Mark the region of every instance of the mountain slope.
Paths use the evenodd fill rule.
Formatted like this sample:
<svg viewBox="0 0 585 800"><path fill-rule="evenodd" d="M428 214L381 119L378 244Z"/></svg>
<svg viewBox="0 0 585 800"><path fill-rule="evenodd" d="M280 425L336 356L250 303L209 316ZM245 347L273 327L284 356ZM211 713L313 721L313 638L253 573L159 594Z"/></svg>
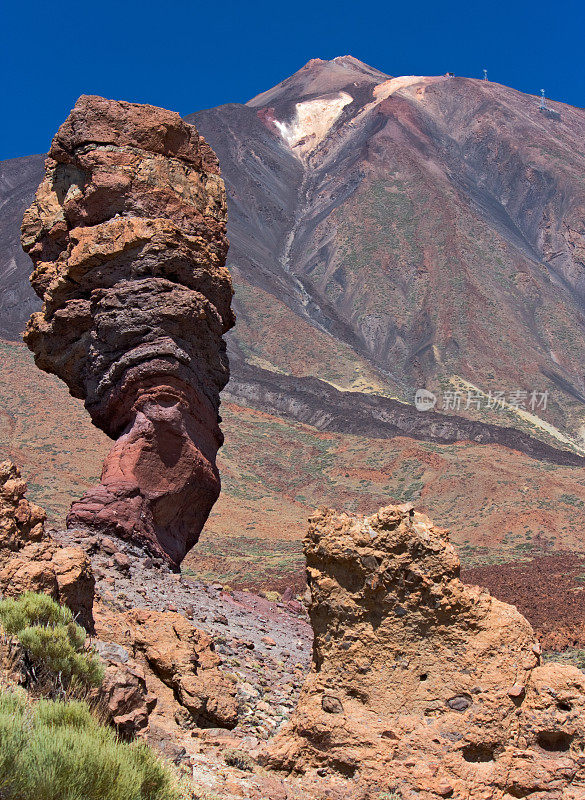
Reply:
<svg viewBox="0 0 585 800"><path fill-rule="evenodd" d="M295 375L314 375L338 385L389 393L411 402L417 386L440 391L464 382L482 390L550 391L546 420L578 437L583 419L585 391L581 366L585 352L585 320L583 314L585 254L584 111L555 103L560 119L540 113L536 99L496 84L462 78L386 77L346 57L329 62L312 61L294 76L246 105L201 112L190 117L218 152L230 198L230 260L235 276L240 320L231 349L254 364Z"/></svg>
<svg viewBox="0 0 585 800"><path fill-rule="evenodd" d="M439 395L436 411L520 429L557 446L583 452L585 377L581 367L585 353L585 198L584 111L555 103L556 115L540 113L537 99L498 84L462 78L402 76L394 79L348 56L326 61L315 59L285 81L244 104L230 104L189 116L218 153L228 192L230 249L229 260L235 283L238 323L229 344L233 380L230 389L232 400L245 402L251 378L262 391L266 372L322 380L340 389L377 394L401 399L415 429L422 424L412 404L416 388L426 387ZM0 198L10 209L1 232L0 251L11 276L1 281L0 310L4 337L17 339L34 303L28 285L28 263L18 247L17 220L39 177L41 156L3 163ZM531 415L508 407L505 413L485 409L485 394L498 390L549 391L548 407ZM465 402L466 391L484 392L481 412ZM463 393L460 407L443 408L446 391ZM14 182L15 165L21 170L17 191Z"/></svg>
<svg viewBox="0 0 585 800"><path fill-rule="evenodd" d="M30 259L23 251L20 245L20 228L24 211L30 204L43 173L44 155L34 155L0 162L0 336L10 339L18 339L30 314L37 309L39 302L28 281L32 266Z"/></svg>

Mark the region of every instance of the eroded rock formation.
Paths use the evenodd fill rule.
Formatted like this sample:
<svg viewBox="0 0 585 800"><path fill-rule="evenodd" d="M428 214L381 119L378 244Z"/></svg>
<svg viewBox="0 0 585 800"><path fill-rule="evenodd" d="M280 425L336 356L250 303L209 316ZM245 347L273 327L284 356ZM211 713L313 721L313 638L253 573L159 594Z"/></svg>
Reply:
<svg viewBox="0 0 585 800"><path fill-rule="evenodd" d="M222 335L233 325L231 280L224 261L227 253L225 192L216 157L194 127L183 122L177 114L153 107L83 95L53 140L43 180L22 224L22 245L35 263L31 281L44 306L30 320L24 337L39 367L62 378L73 396L83 399L94 423L117 441L103 466L102 482L72 506L67 525L88 527L130 539L167 558L176 567L196 540L219 492L220 482L214 459L222 441L218 413L220 392L227 381L229 370Z"/></svg>
<svg viewBox="0 0 585 800"><path fill-rule="evenodd" d="M7 597L15 597L27 591L46 593L58 601L69 606L81 624L91 631L93 627L92 611L95 581L89 560L83 551L76 547L62 547L51 539L44 529L46 515L43 509L27 500L25 496L27 485L16 466L10 461L0 462L0 593Z"/></svg>
<svg viewBox="0 0 585 800"><path fill-rule="evenodd" d="M312 668L291 721L278 734L267 759L269 764L298 772L318 769L353 776L373 791L396 791L403 800L449 797L461 800L510 800L516 798L576 800L585 796L585 674L573 667L540 661L540 647L528 622L512 607L493 598L487 591L464 585L459 578L459 561L446 532L407 507L389 506L366 520L324 510L312 518L305 545L311 599L310 614L315 636Z"/></svg>
<svg viewBox="0 0 585 800"><path fill-rule="evenodd" d="M237 686L226 678L219 667L221 660L215 651L212 637L194 626L182 615L174 612L159 612L143 609L134 609L123 614L113 614L104 606L100 606L96 618L97 633L103 639L121 646L134 661L144 669L146 685L151 696L157 698L155 718L159 725L169 728L169 719L174 719L179 728L213 727L234 728L238 720Z"/></svg>

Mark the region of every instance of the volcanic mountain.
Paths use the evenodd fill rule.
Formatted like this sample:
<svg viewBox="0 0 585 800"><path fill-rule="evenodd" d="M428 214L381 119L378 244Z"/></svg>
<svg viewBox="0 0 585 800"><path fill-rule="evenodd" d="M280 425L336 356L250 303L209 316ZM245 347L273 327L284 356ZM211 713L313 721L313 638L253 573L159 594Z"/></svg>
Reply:
<svg viewBox="0 0 585 800"><path fill-rule="evenodd" d="M225 106L190 116L218 153L230 199L230 265L237 279L239 322L231 347L246 361L276 373L314 376L342 388L389 394L411 403L417 387L490 391L550 391L546 421L578 437L584 411L585 190L583 186L585 112L554 102L544 114L535 98L496 83L456 77L389 77L347 56L328 61L314 60L276 87L243 105ZM537 420L517 415L512 424L540 426Z"/></svg>
<svg viewBox="0 0 585 800"><path fill-rule="evenodd" d="M582 429L585 415L585 184L585 111L555 102L540 110L539 99L495 83L459 77L389 76L345 55L327 62L316 58L281 83L244 104L230 104L188 116L218 154L228 194L229 267L234 279L237 325L228 336L232 378L224 394L226 448L219 454L224 491L199 547L212 571L258 562L258 572L278 574L300 556L296 542L311 508L323 502L358 514L392 501L412 500L454 531L455 540L469 548L465 559L476 562L497 547L498 557L510 561L526 552L577 550L585 491ZM5 454L18 459L32 479L30 492L51 511L60 512L83 483L95 482L103 441L87 427L57 384L35 373L19 345L0 342L5 366L0 377L0 431ZM0 336L17 343L30 312L39 307L28 281L31 265L18 244L20 220L43 173L42 155L0 163ZM519 393L521 407L488 408L489 392ZM433 412L415 410L415 390L425 387L439 397ZM529 408L531 392L548 393L548 407ZM446 393L460 393L458 402L445 409ZM54 421L67 445L55 444ZM262 544L259 560L257 539L270 540L270 554Z"/></svg>
<svg viewBox="0 0 585 800"><path fill-rule="evenodd" d="M289 389L278 376L313 377L338 389L371 393L412 403L416 389L424 386L439 395L461 391L461 398L443 410L519 428L563 448L580 445L585 411L585 314L585 189L583 185L585 112L553 102L544 114L535 98L495 83L459 77L391 77L346 55L329 61L314 59L291 77L245 104L230 104L188 116L218 153L228 192L230 253L228 262L235 278L238 325L229 342L235 378L230 388L232 398L270 410L279 394L278 411L293 413ZM18 249L14 227L42 168L40 156L4 162L1 175L4 214L2 234L2 335L16 339L34 302L27 285L29 267ZM503 407L506 413L489 413L488 402L466 402L468 390L483 398L499 390L522 393L520 402ZM548 392L547 409L527 405L531 392ZM337 410L348 424L353 415Z"/></svg>

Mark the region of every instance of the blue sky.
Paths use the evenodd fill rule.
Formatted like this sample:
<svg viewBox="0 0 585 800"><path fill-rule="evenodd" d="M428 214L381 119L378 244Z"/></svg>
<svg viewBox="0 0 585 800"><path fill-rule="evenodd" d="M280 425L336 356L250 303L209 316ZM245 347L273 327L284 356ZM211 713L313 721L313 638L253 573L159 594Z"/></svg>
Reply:
<svg viewBox="0 0 585 800"><path fill-rule="evenodd" d="M91 3L56 0L5 0L0 11L0 24L3 31L0 59L3 123L0 127L0 159L46 151L53 134L81 93L94 93L113 98L157 104L184 114L228 102L243 102L293 73L312 57L329 58L348 53L390 74L439 74L448 71L479 78L485 65L490 79L534 94L544 87L551 98L585 107L585 3L574 0L560 0L554 4L519 2L417 2L302 2L252 2L197 3L192 0L161 0L155 3L132 0L101 0Z"/></svg>

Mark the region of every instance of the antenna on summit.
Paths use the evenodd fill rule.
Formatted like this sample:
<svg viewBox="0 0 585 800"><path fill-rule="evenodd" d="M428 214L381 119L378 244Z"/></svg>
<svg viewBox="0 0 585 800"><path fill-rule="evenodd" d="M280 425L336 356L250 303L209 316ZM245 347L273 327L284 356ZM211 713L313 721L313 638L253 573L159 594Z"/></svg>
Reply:
<svg viewBox="0 0 585 800"><path fill-rule="evenodd" d="M483 80L486 81L488 80L488 74L487 69L484 68L483 71L483 76L484 74Z"/></svg>
<svg viewBox="0 0 585 800"><path fill-rule="evenodd" d="M557 120L561 120L561 114L548 106L546 102L545 91L544 89L540 89L541 95L539 109L540 113L549 119Z"/></svg>

